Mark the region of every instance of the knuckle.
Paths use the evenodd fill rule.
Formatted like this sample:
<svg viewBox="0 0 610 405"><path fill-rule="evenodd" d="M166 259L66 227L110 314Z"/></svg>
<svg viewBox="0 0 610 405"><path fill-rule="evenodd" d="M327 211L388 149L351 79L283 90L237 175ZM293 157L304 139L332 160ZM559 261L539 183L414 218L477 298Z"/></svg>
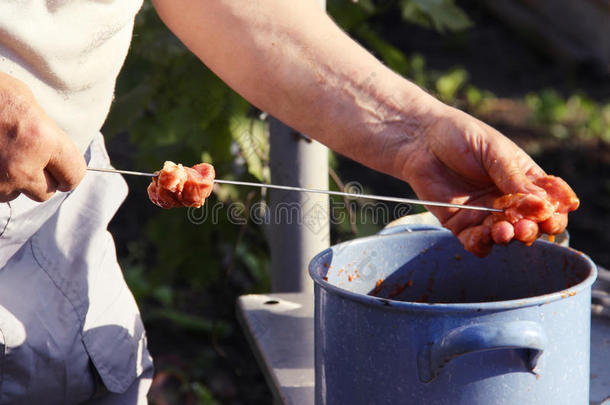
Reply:
<svg viewBox="0 0 610 405"><path fill-rule="evenodd" d="M36 202L44 202L48 200L51 196L52 195L48 195L44 194L43 195L31 193L23 193L25 194L31 199Z"/></svg>
<svg viewBox="0 0 610 405"><path fill-rule="evenodd" d="M43 122L39 120L35 120L28 125L27 130L23 136L23 142L32 147L36 147L40 152L42 154L49 154L52 149L52 144L53 140L50 132L45 126Z"/></svg>
<svg viewBox="0 0 610 405"><path fill-rule="evenodd" d="M57 187L59 191L67 192L72 190L76 188L80 183L85 175L85 171L76 171L72 172L58 183Z"/></svg>
<svg viewBox="0 0 610 405"><path fill-rule="evenodd" d="M67 192L72 190L76 188L78 184L79 183L69 182L66 182L58 184L57 190L63 192Z"/></svg>
<svg viewBox="0 0 610 405"><path fill-rule="evenodd" d="M0 183L10 186L16 183L18 179L24 178L21 168L16 164L5 163L5 164L0 165Z"/></svg>
<svg viewBox="0 0 610 405"><path fill-rule="evenodd" d="M6 192L0 191L0 202L8 202L13 200L17 198L20 194L20 192L16 191L8 191Z"/></svg>
<svg viewBox="0 0 610 405"><path fill-rule="evenodd" d="M41 184L40 182L35 184L33 183L24 188L19 190L23 194L29 198L37 202L43 202L49 200L55 193L55 189L47 184Z"/></svg>
<svg viewBox="0 0 610 405"><path fill-rule="evenodd" d="M38 196L38 202L43 202L48 200L56 193L54 192L45 192L45 193Z"/></svg>

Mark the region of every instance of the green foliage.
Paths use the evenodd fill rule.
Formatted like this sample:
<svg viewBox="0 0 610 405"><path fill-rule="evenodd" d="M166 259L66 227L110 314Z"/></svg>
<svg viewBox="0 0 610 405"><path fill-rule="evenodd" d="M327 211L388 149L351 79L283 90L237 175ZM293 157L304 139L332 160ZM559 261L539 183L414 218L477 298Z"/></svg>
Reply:
<svg viewBox="0 0 610 405"><path fill-rule="evenodd" d="M448 31L458 31L466 29L472 25L471 21L463 10L456 6L453 0L400 0L403 18L407 21L424 26L424 27L433 28L440 32Z"/></svg>
<svg viewBox="0 0 610 405"><path fill-rule="evenodd" d="M268 182L270 178L268 156L269 156L268 127L264 121L250 119L243 116L233 116L231 124L231 133L232 137L239 147L240 153L240 157L247 168L248 172L260 182Z"/></svg>
<svg viewBox="0 0 610 405"><path fill-rule="evenodd" d="M439 96L443 101L450 102L454 101L458 93L464 86L468 79L468 73L464 69L456 68L441 76L437 79L435 84L436 90Z"/></svg>
<svg viewBox="0 0 610 405"><path fill-rule="evenodd" d="M432 28L440 32L465 30L473 24L463 10L457 6L453 0L387 0L383 1L363 0L327 0L328 11L343 29L351 31L368 20L387 11L397 9L405 21L428 28Z"/></svg>
<svg viewBox="0 0 610 405"><path fill-rule="evenodd" d="M416 53L411 56L410 67L411 65L411 80L415 82L418 85L425 88L428 87L428 81L426 69L425 64L425 59L423 56Z"/></svg>
<svg viewBox="0 0 610 405"><path fill-rule="evenodd" d="M221 403L214 399L213 395L207 387L202 384L198 382L194 382L191 386L196 398L198 404L205 405L218 405Z"/></svg>
<svg viewBox="0 0 610 405"><path fill-rule="evenodd" d="M557 138L562 139L573 136L585 139L590 138L599 138L610 143L610 103L600 104L581 94L574 94L567 98L562 97L556 90L546 89L539 93L530 93L525 98L525 103L532 112L532 123L540 127L548 127L552 135Z"/></svg>
<svg viewBox="0 0 610 405"><path fill-rule="evenodd" d="M475 108L479 107L481 104L483 100L483 95L481 91L477 88L475 86L469 85L467 85L464 92L467 101L469 105L474 107Z"/></svg>
<svg viewBox="0 0 610 405"><path fill-rule="evenodd" d="M382 1L362 0L358 1L344 0L328 0L327 5L328 11L342 28L359 39L389 67L401 75L411 78L415 83L423 87L427 87L430 81L425 70L425 62L421 55L416 54L409 57L382 37L374 30L369 22L374 18L398 9L404 20L413 23L438 30L439 32L464 30L471 26L471 22L465 13L451 0L406 0Z"/></svg>
<svg viewBox="0 0 610 405"><path fill-rule="evenodd" d="M383 60L388 67L400 74L406 76L411 72L411 67L407 57L404 53L384 40L367 24L363 24L356 29L355 30L355 34L359 36L367 45L371 49L375 51L381 60Z"/></svg>
<svg viewBox="0 0 610 405"><path fill-rule="evenodd" d="M217 321L213 322L206 318L186 313L181 311L168 308L158 308L145 313L144 318L146 321L159 320L163 322L169 321L176 326L190 332L195 332L207 334L222 338L226 337L232 333L232 327L228 322L222 321Z"/></svg>
<svg viewBox="0 0 610 405"><path fill-rule="evenodd" d="M379 6L374 1L368 0L363 0L355 2L348 0L327 0L327 12L334 18L335 22L345 30L349 32L351 31L377 14Z"/></svg>

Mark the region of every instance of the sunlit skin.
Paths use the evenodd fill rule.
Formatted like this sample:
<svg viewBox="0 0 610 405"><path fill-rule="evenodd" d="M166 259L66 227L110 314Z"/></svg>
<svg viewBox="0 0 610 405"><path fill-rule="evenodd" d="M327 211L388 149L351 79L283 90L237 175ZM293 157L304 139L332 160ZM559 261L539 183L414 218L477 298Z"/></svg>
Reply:
<svg viewBox="0 0 610 405"><path fill-rule="evenodd" d="M155 7L164 21L195 54L224 80L252 103L342 154L376 169L407 181L421 199L491 206L495 198L507 193L533 193L546 199L546 192L531 181L546 174L523 151L497 131L469 115L443 104L413 84L389 70L341 31L319 7L316 1L285 2L281 0L192 2L187 0L154 0ZM474 211L430 207L431 211L464 242L469 232L472 240L468 248L481 244L480 256L490 244L478 233L467 229L479 226L488 214ZM499 226L497 230L503 241L516 234ZM491 231L484 231L485 237L491 240ZM524 236L520 224L516 235Z"/></svg>
<svg viewBox="0 0 610 405"><path fill-rule="evenodd" d="M408 182L421 199L489 206L501 195L522 193L547 198L546 190L533 183L546 175L523 151L497 131L478 120L439 101L412 83L391 71L339 29L314 0L293 1L277 0L228 0L206 1L178 0L152 0L155 7L166 24L208 67L253 104L343 155ZM32 96L18 86L6 91L6 83L0 82L0 96L9 107L14 103L23 109L3 108L0 113L0 166L3 177L0 181L0 199L7 201L22 192L38 200L46 199L56 190L72 189L84 175L84 162L69 139L37 108ZM535 227L529 222L482 225L488 214L475 211L430 207L431 211L464 242L470 240L466 247L480 255L490 249L491 241L530 240ZM536 227L556 233L564 229L567 222L567 211L557 213ZM17 122L18 143L9 139Z"/></svg>
<svg viewBox="0 0 610 405"><path fill-rule="evenodd" d="M551 234L561 233L567 225L567 214L578 207L578 200L569 186L562 179L547 176L541 168L523 151L494 129L460 111L445 106L444 118L430 125L425 133L413 140L416 151L411 159L406 159L402 177L407 180L421 199L446 201L454 203L475 205L505 209L506 213L501 215L478 211L428 207L444 225L457 235L466 248L480 257L486 256L491 250L493 243L505 244L514 239L530 245L539 235L540 231ZM523 197L515 199L518 194Z"/></svg>
<svg viewBox="0 0 610 405"><path fill-rule="evenodd" d="M29 88L22 82L4 73L0 73L0 202L10 201L23 194L36 201L46 201L57 191L68 191L74 188L84 176L86 169L86 163L81 153L73 142L47 115L38 104Z"/></svg>

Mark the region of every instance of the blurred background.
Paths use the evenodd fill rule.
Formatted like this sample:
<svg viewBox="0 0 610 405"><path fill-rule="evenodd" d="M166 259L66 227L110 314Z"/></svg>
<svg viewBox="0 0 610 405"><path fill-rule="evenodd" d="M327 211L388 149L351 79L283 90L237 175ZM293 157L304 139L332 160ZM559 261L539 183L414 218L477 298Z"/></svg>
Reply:
<svg viewBox="0 0 610 405"><path fill-rule="evenodd" d="M547 172L567 179L581 199L581 208L570 216L571 245L591 256L600 265L610 269L610 101L610 0L559 0L551 2L520 0L479 1L475 0L328 0L327 9L337 23L384 63L439 98L490 123L526 150ZM158 372L150 394L151 404L270 404L272 398L235 318L235 300L240 294L270 291L270 261L264 228L252 222L248 210L268 197L259 190L218 185L203 210L160 210L149 202L146 192L147 180L135 177L127 178L132 192L111 225L126 278L141 308ZM191 165L201 161L211 162L220 178L262 182L269 181L268 117L231 90L184 48L159 20L148 2L137 18L133 46L120 78L111 114L104 128L113 164L118 168L146 171L158 170L166 159ZM414 196L408 185L365 168L338 155L329 154L331 188L337 190L356 180L366 192L406 197ZM338 200L331 232L331 243L375 233L394 217L379 219L373 211L363 212L356 201L340 208Z"/></svg>

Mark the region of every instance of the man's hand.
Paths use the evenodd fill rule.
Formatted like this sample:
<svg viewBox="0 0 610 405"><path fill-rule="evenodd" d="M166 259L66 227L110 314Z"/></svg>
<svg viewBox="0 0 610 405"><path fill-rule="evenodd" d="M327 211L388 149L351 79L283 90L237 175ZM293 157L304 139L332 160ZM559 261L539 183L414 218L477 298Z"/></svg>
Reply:
<svg viewBox="0 0 610 405"><path fill-rule="evenodd" d="M578 207L578 200L568 185L559 178L548 176L526 153L497 131L467 114L437 102L433 109L436 117L408 149L409 155L405 156L402 177L409 182L418 196L422 199L499 208L515 207L500 216L481 211L449 209L434 207L429 208L454 234L458 236L467 249L480 256L488 255L493 243L507 243L514 239L528 244L533 242L540 232L555 234L562 232L567 224L567 212ZM526 213L525 217L520 216L519 211Z"/></svg>
<svg viewBox="0 0 610 405"><path fill-rule="evenodd" d="M152 0L162 19L193 52L234 89L261 109L344 155L370 167L408 181L421 199L487 206L491 207L495 199L505 194L532 194L543 209L545 201L555 206L551 190L558 191L558 196L574 194L564 182L540 182L546 175L521 149L494 129L466 114L447 106L391 71L341 31L320 8L317 1L247 0L192 1L188 0ZM491 249L492 242L507 243L513 238L527 243L540 231L555 233L565 228L568 213L554 208L550 221L539 225L529 218L512 222L491 223L490 215L478 211L432 208L432 212L458 236L467 249L483 256Z"/></svg>
<svg viewBox="0 0 610 405"><path fill-rule="evenodd" d="M76 187L85 174L86 164L83 156L71 140L38 105L30 89L22 82L8 75L0 73L0 203L12 200L22 193L36 201L46 201L57 191L68 191Z"/></svg>

